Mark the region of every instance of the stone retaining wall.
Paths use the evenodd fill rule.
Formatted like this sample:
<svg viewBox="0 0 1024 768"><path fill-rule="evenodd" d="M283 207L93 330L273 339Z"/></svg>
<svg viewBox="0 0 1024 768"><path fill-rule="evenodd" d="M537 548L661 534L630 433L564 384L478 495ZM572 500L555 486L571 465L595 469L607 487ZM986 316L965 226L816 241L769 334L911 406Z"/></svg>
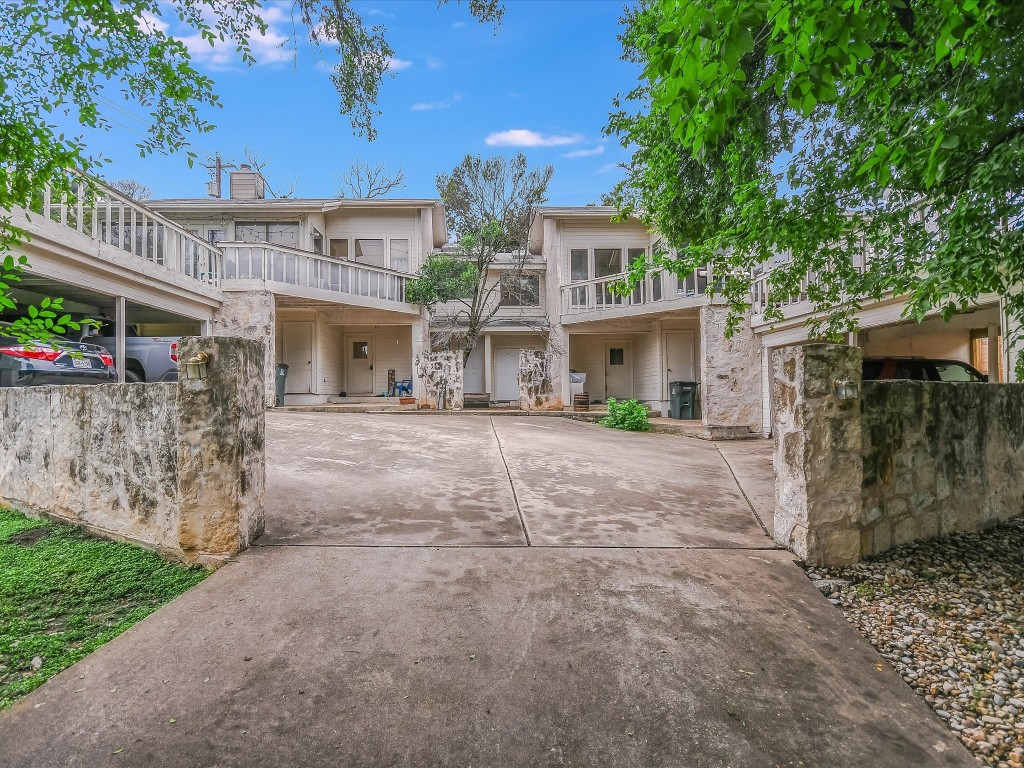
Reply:
<svg viewBox="0 0 1024 768"><path fill-rule="evenodd" d="M881 553L894 546L957 531L976 530L1024 513L1024 384L979 384L905 381L861 382L861 349L842 345L814 344L775 350L772 400L776 477L775 539L811 565L842 565ZM859 399L838 400L835 381L847 379L860 387Z"/></svg>
<svg viewBox="0 0 1024 768"><path fill-rule="evenodd" d="M0 504L32 514L79 524L97 534L138 543L185 562L216 567L262 534L264 522L264 431L263 346L255 342L223 337L182 338L178 351L183 380L175 384L124 384L14 388L0 388ZM201 350L210 354L209 377L200 381L184 380L184 361Z"/></svg>
<svg viewBox="0 0 1024 768"><path fill-rule="evenodd" d="M866 557L910 541L949 533L984 528L1024 512L1024 384L985 384L896 381L892 382L864 382L862 396L863 509L861 523L862 555Z"/></svg>

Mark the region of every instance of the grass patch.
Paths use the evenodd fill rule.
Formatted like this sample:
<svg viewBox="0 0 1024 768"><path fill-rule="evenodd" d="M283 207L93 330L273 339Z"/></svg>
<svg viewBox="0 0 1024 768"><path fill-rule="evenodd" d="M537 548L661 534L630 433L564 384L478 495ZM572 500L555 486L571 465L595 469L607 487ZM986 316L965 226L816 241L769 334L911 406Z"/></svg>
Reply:
<svg viewBox="0 0 1024 768"><path fill-rule="evenodd" d="M156 554L133 545L93 538L76 527L31 519L10 510L0 509L0 711L62 670L70 666L202 580L207 574L206 570L169 563Z"/></svg>

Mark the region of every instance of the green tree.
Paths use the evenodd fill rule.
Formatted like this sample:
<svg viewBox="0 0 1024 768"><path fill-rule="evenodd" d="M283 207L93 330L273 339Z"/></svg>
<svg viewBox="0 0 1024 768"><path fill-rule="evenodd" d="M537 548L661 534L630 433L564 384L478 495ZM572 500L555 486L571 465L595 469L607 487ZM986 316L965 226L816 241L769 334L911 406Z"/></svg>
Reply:
<svg viewBox="0 0 1024 768"><path fill-rule="evenodd" d="M543 271L543 265L531 264L528 248L529 231L535 209L546 201L546 191L553 172L552 165L530 170L526 156L518 152L513 158L498 156L484 159L477 155L467 155L451 174L437 175L437 187L445 206L448 230L455 238L456 250L432 255L407 287L407 301L425 307L430 314L432 339L442 348L461 348L465 361L476 346L481 333L497 319L502 306L528 306L539 302L543 279L535 270ZM515 320L525 328L534 327L531 319L526 316Z"/></svg>
<svg viewBox="0 0 1024 768"><path fill-rule="evenodd" d="M241 63L254 64L251 39L268 31L258 0L0 0L0 183L0 309L16 308L9 291L27 265L8 253L26 234L13 224L8 212L30 208L48 185L59 195L71 196L82 190L73 174L98 174L103 161L90 154L81 137L68 136L52 122L60 113L88 128L110 129L118 117L118 99L149 112L149 125L137 145L140 154L184 152L190 166L196 156L187 148L190 134L208 132L214 127L203 115L207 108L221 106L212 79L194 67L186 45L168 31L167 18L176 22L176 32L234 48ZM299 22L296 26L315 48L332 47L338 61L329 75L339 94L340 108L357 133L373 140L378 89L393 54L383 27L367 25L350 0L296 0L293 12ZM50 306L17 327L18 335L42 337L65 330ZM479 21L499 24L504 10L502 0L467 0L468 9Z"/></svg>
<svg viewBox="0 0 1024 768"><path fill-rule="evenodd" d="M811 331L832 339L856 327L855 312L863 300L893 293L909 297L908 315L918 320L937 309L947 318L988 292L1002 296L1009 317L1024 321L1024 229L1024 88L1024 4L1014 0L645 0L624 18L624 56L643 67L638 88L618 99L607 130L636 151L615 197L623 208L649 218L679 255L655 257L654 264L684 274L710 263L736 319L748 308L751 277L775 258L785 261L770 274L768 319L780 318L779 303L799 292L801 281L813 275L807 298L825 315Z"/></svg>

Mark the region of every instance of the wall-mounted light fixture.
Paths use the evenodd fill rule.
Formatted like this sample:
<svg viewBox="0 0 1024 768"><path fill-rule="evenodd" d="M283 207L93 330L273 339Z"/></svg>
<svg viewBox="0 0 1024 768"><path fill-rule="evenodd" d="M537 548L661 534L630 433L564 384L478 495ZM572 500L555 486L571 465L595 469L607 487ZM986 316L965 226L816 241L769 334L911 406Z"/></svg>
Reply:
<svg viewBox="0 0 1024 768"><path fill-rule="evenodd" d="M837 399L841 401L848 400L853 400L859 398L859 385L854 381L847 379L839 379L834 382L834 392Z"/></svg>
<svg viewBox="0 0 1024 768"><path fill-rule="evenodd" d="M201 380L206 378L208 374L208 369L209 355L204 352L199 352L186 361L186 378L190 380Z"/></svg>

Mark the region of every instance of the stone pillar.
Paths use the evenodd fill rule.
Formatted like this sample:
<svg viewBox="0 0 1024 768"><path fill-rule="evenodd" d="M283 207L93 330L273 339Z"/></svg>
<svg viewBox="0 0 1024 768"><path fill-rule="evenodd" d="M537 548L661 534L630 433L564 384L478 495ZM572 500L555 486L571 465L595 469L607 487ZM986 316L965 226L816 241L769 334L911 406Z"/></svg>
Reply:
<svg viewBox="0 0 1024 768"><path fill-rule="evenodd" d="M265 469L264 350L259 342L244 339L216 337L184 337L179 343L177 467L179 504L178 544L187 561L216 566L251 544L264 531ZM201 380L189 380L186 375L186 362L200 351L209 355L208 376Z"/></svg>
<svg viewBox="0 0 1024 768"><path fill-rule="evenodd" d="M563 406L560 383L556 387L556 374L560 366L560 357L549 351L533 349L519 349L519 407L523 410L561 410Z"/></svg>
<svg viewBox="0 0 1024 768"><path fill-rule="evenodd" d="M778 348L773 353L772 409L775 446L774 460L776 475L775 539L805 562L814 565L840 565L858 561L861 556L861 522L863 473L860 399L838 400L835 389L836 380L850 380L860 387L862 354L860 348L842 345L812 344Z"/></svg>
<svg viewBox="0 0 1024 768"><path fill-rule="evenodd" d="M223 305L214 313L211 323L211 333L215 336L229 336L258 341L263 345L264 359L263 368L265 403L267 407L273 407L275 403L275 385L274 381L276 360L276 312L274 296L271 291L251 291L239 292L225 291Z"/></svg>
<svg viewBox="0 0 1024 768"><path fill-rule="evenodd" d="M422 382L423 396L417 401L420 408L443 410L458 410L463 408L463 388L464 382L463 359L461 351L441 351L443 352L422 353L415 360L417 378Z"/></svg>
<svg viewBox="0 0 1024 768"><path fill-rule="evenodd" d="M729 339L724 335L729 309L723 305L708 304L700 308L701 366L700 400L702 423L711 426L742 426L759 433L762 428L762 402L760 342L751 328L748 315Z"/></svg>

